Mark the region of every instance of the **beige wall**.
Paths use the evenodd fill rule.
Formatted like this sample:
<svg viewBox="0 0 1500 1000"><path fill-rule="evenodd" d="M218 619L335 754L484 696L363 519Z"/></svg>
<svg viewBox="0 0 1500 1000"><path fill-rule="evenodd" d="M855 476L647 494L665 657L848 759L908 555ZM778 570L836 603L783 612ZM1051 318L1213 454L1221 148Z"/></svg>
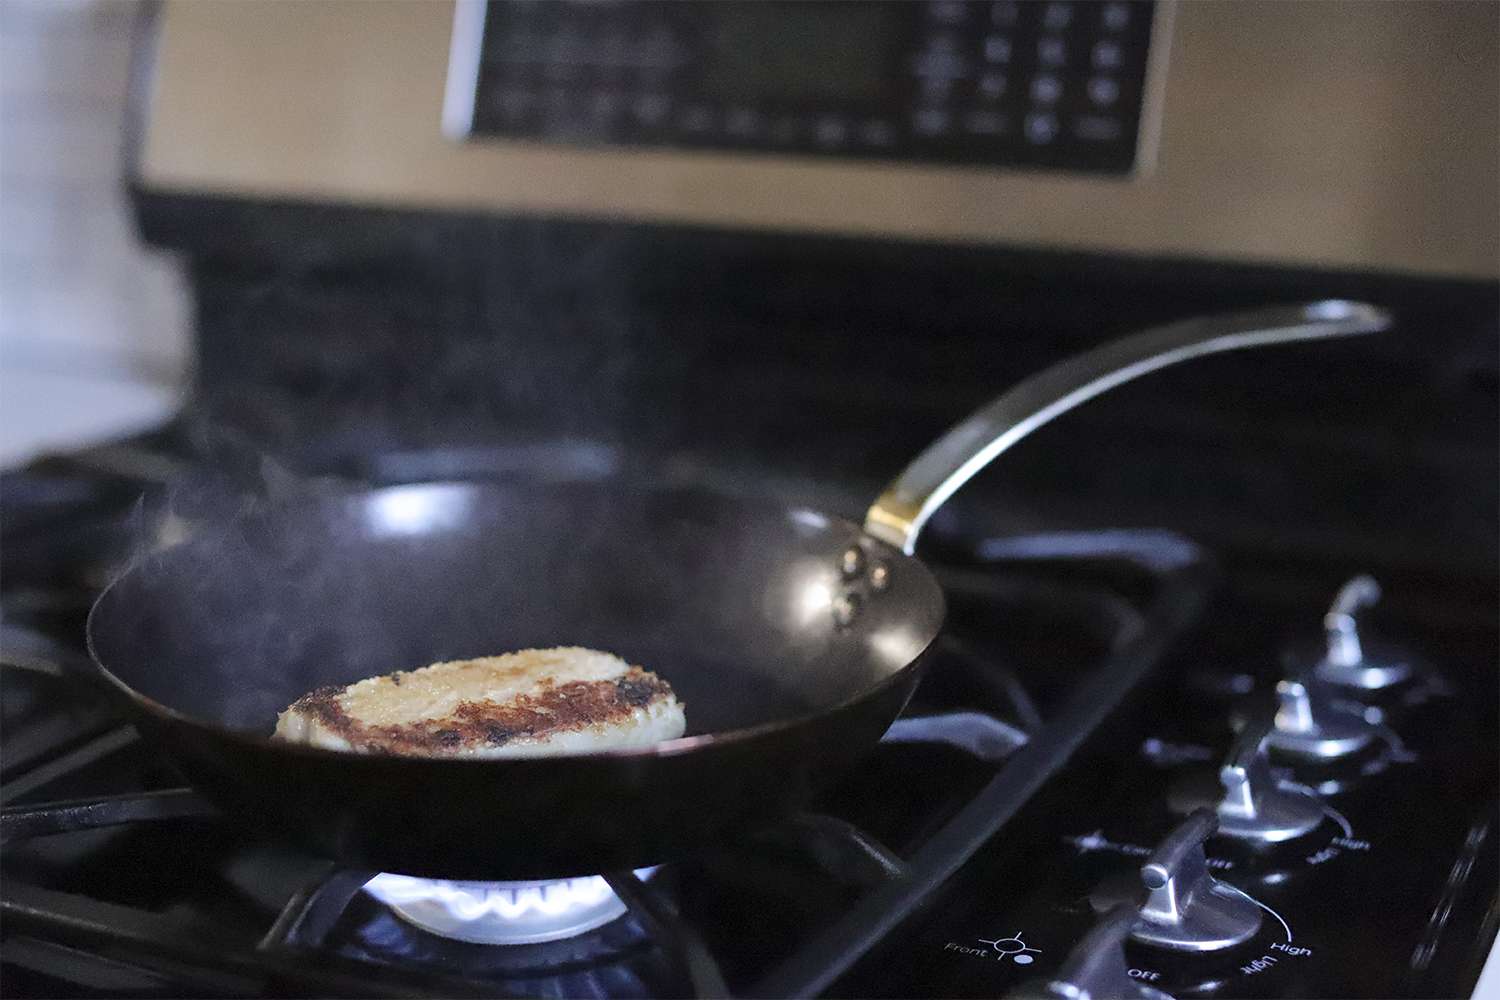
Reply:
<svg viewBox="0 0 1500 1000"><path fill-rule="evenodd" d="M654 152L578 151L510 143L451 143L439 131L452 6L423 0L204 3L176 0L163 11L157 82L142 166L144 180L157 187L403 205L589 215L1264 261L1489 277L1500 274L1500 8L1479 2L1290 2L1185 0L1175 7L1156 170L1130 182L1013 172Z"/></svg>

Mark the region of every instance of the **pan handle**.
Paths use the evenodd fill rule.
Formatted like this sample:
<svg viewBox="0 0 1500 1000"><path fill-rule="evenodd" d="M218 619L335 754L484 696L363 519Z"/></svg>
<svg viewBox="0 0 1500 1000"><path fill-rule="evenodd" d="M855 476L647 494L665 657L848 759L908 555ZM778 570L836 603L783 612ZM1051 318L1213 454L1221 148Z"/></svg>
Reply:
<svg viewBox="0 0 1500 1000"><path fill-rule="evenodd" d="M928 519L953 493L1003 452L1047 422L1110 389L1158 369L1208 354L1258 346L1376 332L1390 327L1391 317L1385 310L1361 302L1327 300L1307 304L1185 320L1151 329L1106 344L1063 361L1022 381L946 432L912 461L869 507L864 526L867 533L911 554Z"/></svg>

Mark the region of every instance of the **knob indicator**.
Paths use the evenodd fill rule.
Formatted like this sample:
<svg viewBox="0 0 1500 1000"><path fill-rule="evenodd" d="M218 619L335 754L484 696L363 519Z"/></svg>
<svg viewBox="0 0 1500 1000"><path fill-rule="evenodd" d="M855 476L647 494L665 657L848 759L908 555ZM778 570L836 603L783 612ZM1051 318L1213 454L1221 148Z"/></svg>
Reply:
<svg viewBox="0 0 1500 1000"><path fill-rule="evenodd" d="M1211 876L1203 845L1220 824L1214 812L1206 808L1195 811L1165 838L1142 867L1140 874L1147 896L1131 935L1140 942L1179 951L1203 952L1226 949L1245 942L1257 932L1263 919L1258 905L1238 891Z"/></svg>
<svg viewBox="0 0 1500 1000"><path fill-rule="evenodd" d="M1293 839L1312 831L1324 820L1325 810L1317 797L1305 791L1281 787L1271 771L1266 745L1274 725L1272 710L1267 706L1254 713L1241 728L1218 774L1219 788L1216 792L1189 778L1173 783L1167 800L1174 811L1186 814L1208 804L1218 819L1218 831L1224 835L1252 843L1273 844Z"/></svg>
<svg viewBox="0 0 1500 1000"><path fill-rule="evenodd" d="M1297 680L1281 680L1276 687L1277 706L1273 726L1266 739L1270 748L1306 759L1326 761L1354 754L1369 745L1376 736L1375 728L1359 716L1332 708L1318 687Z"/></svg>
<svg viewBox="0 0 1500 1000"><path fill-rule="evenodd" d="M1379 691L1407 681L1415 671L1410 655L1373 639L1361 631L1360 613L1378 603L1382 590L1372 576L1360 575L1347 582L1339 591L1323 620L1326 647L1323 656L1312 668L1317 678L1331 684L1368 691Z"/></svg>

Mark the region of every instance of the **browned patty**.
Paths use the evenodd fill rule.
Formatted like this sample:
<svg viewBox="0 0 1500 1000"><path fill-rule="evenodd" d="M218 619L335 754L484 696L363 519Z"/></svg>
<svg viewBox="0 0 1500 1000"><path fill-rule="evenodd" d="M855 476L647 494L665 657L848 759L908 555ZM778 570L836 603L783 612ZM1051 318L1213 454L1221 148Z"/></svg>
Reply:
<svg viewBox="0 0 1500 1000"><path fill-rule="evenodd" d="M672 688L655 675L632 666L622 678L604 681L575 681L558 685L547 679L540 681L537 695L520 695L502 704L491 700L460 702L449 716L400 725L366 725L348 714L339 700L349 685L323 687L310 692L291 706L291 710L314 716L326 729L353 745L364 749L413 754L432 754L464 745L484 744L499 747L519 737L542 739L564 731L575 731L586 726L624 725L632 721L638 709L658 698L672 697Z"/></svg>
<svg viewBox="0 0 1500 1000"><path fill-rule="evenodd" d="M278 718L277 738L343 750L414 755L500 757L579 753L624 746L640 746L681 735L686 725L682 708L667 682L610 654L571 646L444 663L312 691L295 702Z"/></svg>

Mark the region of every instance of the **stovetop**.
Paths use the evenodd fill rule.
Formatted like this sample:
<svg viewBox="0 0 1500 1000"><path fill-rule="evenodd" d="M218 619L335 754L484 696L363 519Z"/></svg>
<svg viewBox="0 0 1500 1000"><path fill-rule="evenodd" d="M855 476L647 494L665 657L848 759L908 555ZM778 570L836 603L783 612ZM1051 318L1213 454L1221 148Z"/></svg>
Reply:
<svg viewBox="0 0 1500 1000"><path fill-rule="evenodd" d="M574 937L505 946L456 941L420 929L371 892L372 873L343 871L212 816L92 684L80 639L91 593L141 539L163 491L184 511L181 464L160 455L158 487L139 505L141 469L7 475L0 791L5 848L0 860L0 986L6 995L969 996L1019 995L1326 996L1436 996L1468 993L1497 929L1494 582L1378 570L1386 600L1355 615L1370 651L1378 633L1412 651L1413 677L1380 693L1313 681L1283 653L1301 638L1321 649L1322 617L1340 584L1368 566L1212 556L1184 538L1157 530L1004 531L978 516L941 523L931 552L952 607L938 656L908 710L868 758L805 812L652 870L600 874L620 915ZM1350 754L1309 763L1287 751L1303 695L1323 730L1354 730ZM469 886L499 914L564 904L562 888ZM548 474L618 475L609 454L582 449ZM442 476L474 470L438 455L423 467ZM1236 774L1250 783L1238 810L1228 794ZM1269 845L1260 836L1278 821L1293 834Z"/></svg>

